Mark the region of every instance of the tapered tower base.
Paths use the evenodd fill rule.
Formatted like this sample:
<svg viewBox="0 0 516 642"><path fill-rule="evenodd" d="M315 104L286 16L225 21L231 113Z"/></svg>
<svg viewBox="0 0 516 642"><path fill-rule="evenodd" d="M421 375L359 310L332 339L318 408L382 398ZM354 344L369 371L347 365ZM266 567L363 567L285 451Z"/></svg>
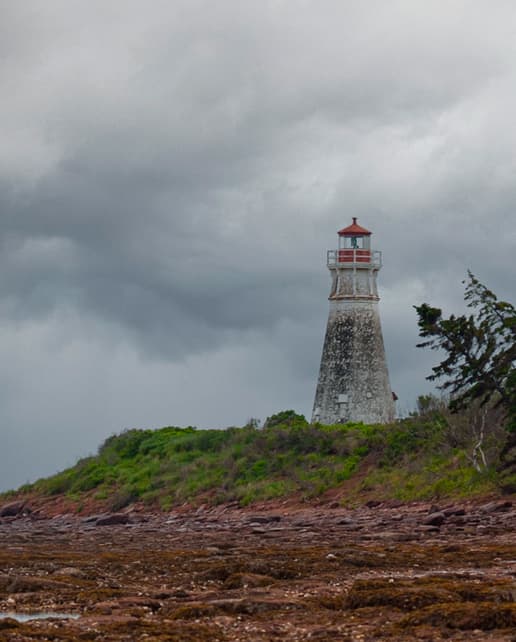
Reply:
<svg viewBox="0 0 516 642"><path fill-rule="evenodd" d="M389 380L377 301L373 300L355 300L330 300L330 309L312 417L312 422L320 422L326 424L353 422L376 423L387 423L394 420L395 409Z"/></svg>

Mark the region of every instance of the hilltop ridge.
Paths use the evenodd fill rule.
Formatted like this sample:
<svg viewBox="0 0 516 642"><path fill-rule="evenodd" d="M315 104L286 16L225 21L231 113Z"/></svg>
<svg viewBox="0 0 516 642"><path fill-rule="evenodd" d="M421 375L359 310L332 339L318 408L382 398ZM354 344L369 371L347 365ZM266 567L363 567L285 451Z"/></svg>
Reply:
<svg viewBox="0 0 516 642"><path fill-rule="evenodd" d="M317 502L332 502L342 506L357 506L373 501L407 501L499 495L511 487L502 484L495 464L478 470L473 464L467 447L456 443L456 435L451 440L446 421L437 412L416 416L388 425L349 424L328 426L307 423L304 417L292 411L284 411L269 418L264 428L258 429L254 424L222 430L170 427L153 430L132 429L110 437L100 446L96 455L82 459L73 467L0 496L2 502L25 499L35 506L66 504L69 510L84 514L98 510L118 511L136 503L142 508L166 510L185 504L193 506L227 504L246 506L279 499L296 503ZM488 452L489 459L494 462L494 455Z"/></svg>

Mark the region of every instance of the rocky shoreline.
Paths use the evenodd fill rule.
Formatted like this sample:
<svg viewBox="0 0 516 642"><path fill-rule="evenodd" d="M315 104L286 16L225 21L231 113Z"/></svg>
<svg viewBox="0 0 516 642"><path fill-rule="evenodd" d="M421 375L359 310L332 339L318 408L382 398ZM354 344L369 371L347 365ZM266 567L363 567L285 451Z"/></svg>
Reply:
<svg viewBox="0 0 516 642"><path fill-rule="evenodd" d="M80 616L76 619L43 619L20 622L8 616L0 620L0 640L211 640L465 640L516 641L516 509L514 498L495 499L473 502L399 505L374 503L351 511L334 504L319 506L272 505L243 509L233 506L185 508L169 513L150 513L136 510L92 515L51 514L16 500L0 508L0 611L5 613L62 612Z"/></svg>

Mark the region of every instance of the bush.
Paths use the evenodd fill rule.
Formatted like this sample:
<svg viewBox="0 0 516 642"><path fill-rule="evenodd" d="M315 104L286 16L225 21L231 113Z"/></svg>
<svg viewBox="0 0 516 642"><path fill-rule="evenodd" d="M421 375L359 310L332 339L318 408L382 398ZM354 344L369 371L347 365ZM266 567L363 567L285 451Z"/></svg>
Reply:
<svg viewBox="0 0 516 642"><path fill-rule="evenodd" d="M284 410L272 415L265 420L264 424L264 428L270 428L279 425L292 426L296 425L300 426L305 425L308 423L304 415L297 414L294 410Z"/></svg>

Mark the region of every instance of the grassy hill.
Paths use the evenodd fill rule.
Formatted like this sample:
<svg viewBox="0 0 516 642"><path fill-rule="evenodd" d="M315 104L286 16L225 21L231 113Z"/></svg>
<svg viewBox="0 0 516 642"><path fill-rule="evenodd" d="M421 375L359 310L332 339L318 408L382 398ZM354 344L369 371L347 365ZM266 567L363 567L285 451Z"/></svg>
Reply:
<svg viewBox="0 0 516 642"><path fill-rule="evenodd" d="M133 429L110 437L101 445L96 455L81 460L74 466L50 477L22 487L17 493L48 497L65 496L80 511L85 499L93 500L112 510L119 510L135 501L166 510L183 503L208 504L231 502L248 505L256 501L294 496L301 500L330 497L351 506L372 499L388 499L409 500L467 496L497 492L498 474L493 466L477 471L471 462L470 445L462 444L451 434L447 419L437 412L431 412L386 426L357 424L327 426L310 424L292 411L285 411L270 418L262 430L252 426L219 430L167 427L156 430Z"/></svg>

